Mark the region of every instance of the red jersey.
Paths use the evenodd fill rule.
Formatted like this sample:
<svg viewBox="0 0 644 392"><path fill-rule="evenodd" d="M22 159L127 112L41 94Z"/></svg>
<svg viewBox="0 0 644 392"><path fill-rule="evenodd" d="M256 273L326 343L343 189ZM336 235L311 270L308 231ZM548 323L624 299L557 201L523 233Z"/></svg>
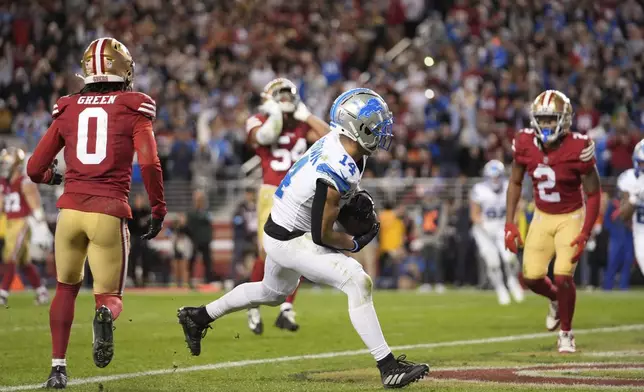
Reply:
<svg viewBox="0 0 644 392"><path fill-rule="evenodd" d="M49 166L58 152L65 146L64 156L66 164L64 192L56 205L60 208L102 213L122 218L131 218L131 210L128 203L131 181L132 164L135 151L141 166L142 175L149 198L153 216L160 218L166 215L161 168L151 124L156 112L156 103L144 93L119 91L102 94L98 93L75 94L59 98L52 112L54 120L47 132L36 148L27 166L28 173L34 182L49 182L52 174Z"/></svg>
<svg viewBox="0 0 644 392"><path fill-rule="evenodd" d="M533 190L536 207L543 212L551 214L562 214L572 212L584 206L581 176L593 170L595 166L594 143L585 135L577 133L569 133L563 136L559 147L551 151L545 152L537 140L534 130L530 129L524 129L517 133L513 142L514 159L516 163L526 166L527 172L533 180Z"/></svg>
<svg viewBox="0 0 644 392"><path fill-rule="evenodd" d="M10 181L4 178L0 179L0 190L2 193L4 202L4 206L3 210L6 215L7 219L16 219L25 218L31 215L32 211L23 193L22 188L25 181L31 181L24 175L20 175L16 180Z"/></svg>
<svg viewBox="0 0 644 392"><path fill-rule="evenodd" d="M284 128L277 140L274 144L269 146L259 145L254 146L256 155L260 157L263 174L263 184L278 186L290 168L307 150L307 143L306 136L311 127L303 122L297 121L294 127ZM251 130L264 124L268 117L266 114L255 114L246 121L246 129L249 136Z"/></svg>

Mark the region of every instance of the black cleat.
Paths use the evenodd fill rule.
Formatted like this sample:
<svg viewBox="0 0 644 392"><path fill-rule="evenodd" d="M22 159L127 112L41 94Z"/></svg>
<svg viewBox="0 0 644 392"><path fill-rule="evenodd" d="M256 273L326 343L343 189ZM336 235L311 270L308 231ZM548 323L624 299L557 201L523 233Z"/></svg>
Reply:
<svg viewBox="0 0 644 392"><path fill-rule="evenodd" d="M59 389L65 389L67 384L67 380L66 367L64 366L56 366L52 368L49 377L45 383L44 388Z"/></svg>
<svg viewBox="0 0 644 392"><path fill-rule="evenodd" d="M402 388L425 377L429 372L429 366L426 364L416 364L405 360L407 356L401 355L389 366L381 369L381 378L384 388Z"/></svg>
<svg viewBox="0 0 644 392"><path fill-rule="evenodd" d="M199 314L204 311L204 306L200 307L183 307L179 309L177 315L179 322L182 326L186 342L193 356L199 356L201 351L201 340L206 336L207 329L212 328L207 322L204 322L204 316Z"/></svg>
<svg viewBox="0 0 644 392"><path fill-rule="evenodd" d="M295 312L291 309L287 310L281 311L278 317L275 322L275 326L282 329L294 332L298 330L299 326L295 320Z"/></svg>
<svg viewBox="0 0 644 392"><path fill-rule="evenodd" d="M114 328L113 323L112 312L104 305L98 309L97 308L93 322L93 357L95 365L100 368L104 368L111 362L114 353L113 332Z"/></svg>

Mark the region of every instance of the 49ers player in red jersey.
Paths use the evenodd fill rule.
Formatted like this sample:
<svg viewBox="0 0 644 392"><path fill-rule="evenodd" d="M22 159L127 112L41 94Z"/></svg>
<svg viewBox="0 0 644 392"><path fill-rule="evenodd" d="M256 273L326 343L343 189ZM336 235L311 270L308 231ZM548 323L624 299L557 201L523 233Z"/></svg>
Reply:
<svg viewBox="0 0 644 392"><path fill-rule="evenodd" d="M31 227L37 228L37 232L48 236L51 242L51 235L46 223L44 213L41 206L40 194L36 185L24 173L25 152L17 148L10 148L0 151L0 203L6 215L7 225L3 258L6 265L3 277L0 284L0 305L7 305L10 285L14 278L17 266L22 269L30 284L36 292L36 304L46 304L50 300L46 287L42 285L40 276L36 268L31 262L29 248L32 234Z"/></svg>
<svg viewBox="0 0 644 392"><path fill-rule="evenodd" d="M601 188L594 155L594 142L584 135L570 132L573 112L569 99L561 92L554 90L546 90L535 99L531 107L531 120L533 129L524 129L517 134L513 143L514 159L507 195L505 238L506 247L516 253L521 242L519 232L515 224L515 214L520 195L524 173L528 173L532 179L536 209L527 234L523 257L523 278L526 285L534 292L550 299L550 307L546 319L546 328L553 331L560 325L558 352L574 353L576 349L572 326L576 297L576 290L573 278L576 264L585 247L599 212ZM554 255L554 285L546 275Z"/></svg>
<svg viewBox="0 0 644 392"><path fill-rule="evenodd" d="M255 263L251 275L251 282L261 282L264 274L264 262L266 255L262 245L263 229L272 208L275 190L291 167L307 150L307 143L313 143L328 132L328 124L316 116L312 115L304 103L300 101L296 86L289 79L277 78L266 85L262 93L263 103L260 107L260 113L251 116L246 123L247 141L255 150L256 155L260 157L263 174L263 182L259 190L257 207L258 225L258 258ZM295 320L295 313L292 306L295 295L294 291L280 307L280 313L275 323L278 328L295 331L299 328ZM248 326L256 334L263 333L263 324L259 310L256 306L248 310Z"/></svg>
<svg viewBox="0 0 644 392"><path fill-rule="evenodd" d="M93 325L93 358L96 366L103 368L109 364L113 356L113 323L122 311L122 298L130 244L127 220L132 217L128 201L130 189L133 155L137 153L145 187L148 193L152 214L148 232L141 238L146 239L154 238L161 230L166 211L164 197L162 173L153 132L153 122L156 112L155 101L145 94L131 91L134 68L132 57L125 46L113 38L101 38L92 42L83 54L81 64L85 86L79 93L61 97L54 106L52 113L54 120L28 162L27 171L33 182L48 183L57 171L52 162L57 153L65 146L64 155L66 164L65 189L57 204L60 211L55 234L55 252L57 279L56 293L50 309L50 325L53 347L51 372L46 387L64 389L67 383L65 357L74 315L74 305L83 277L83 266L87 257L94 279L93 287L96 307Z"/></svg>

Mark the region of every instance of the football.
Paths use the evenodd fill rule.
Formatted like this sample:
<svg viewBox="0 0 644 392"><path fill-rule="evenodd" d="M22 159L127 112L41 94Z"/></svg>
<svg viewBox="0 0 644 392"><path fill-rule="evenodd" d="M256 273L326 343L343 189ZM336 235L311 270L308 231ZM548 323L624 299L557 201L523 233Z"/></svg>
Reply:
<svg viewBox="0 0 644 392"><path fill-rule="evenodd" d="M374 208L374 203L370 196L365 192L358 192L355 196L340 209L337 220L342 226L348 234L355 236L360 236L367 233L372 228L373 224L378 220Z"/></svg>

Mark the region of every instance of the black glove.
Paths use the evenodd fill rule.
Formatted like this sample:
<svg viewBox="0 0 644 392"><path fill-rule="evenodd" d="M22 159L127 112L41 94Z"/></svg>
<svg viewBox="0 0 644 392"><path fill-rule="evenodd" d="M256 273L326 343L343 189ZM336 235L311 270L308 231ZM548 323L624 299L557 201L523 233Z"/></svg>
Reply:
<svg viewBox="0 0 644 392"><path fill-rule="evenodd" d="M147 233L141 236L141 239L145 240L149 240L155 238L163 228L163 218L157 218L151 217L148 223L148 229Z"/></svg>
<svg viewBox="0 0 644 392"><path fill-rule="evenodd" d="M63 175L57 171L57 159L55 159L51 165L50 167L52 171L52 176L50 180L47 184L50 185L60 185L63 181Z"/></svg>
<svg viewBox="0 0 644 392"><path fill-rule="evenodd" d="M372 226L370 230L366 233L360 236L356 236L353 238L354 244L354 248L349 251L354 253L359 251L372 241L378 233L380 228L380 222L375 222Z"/></svg>

